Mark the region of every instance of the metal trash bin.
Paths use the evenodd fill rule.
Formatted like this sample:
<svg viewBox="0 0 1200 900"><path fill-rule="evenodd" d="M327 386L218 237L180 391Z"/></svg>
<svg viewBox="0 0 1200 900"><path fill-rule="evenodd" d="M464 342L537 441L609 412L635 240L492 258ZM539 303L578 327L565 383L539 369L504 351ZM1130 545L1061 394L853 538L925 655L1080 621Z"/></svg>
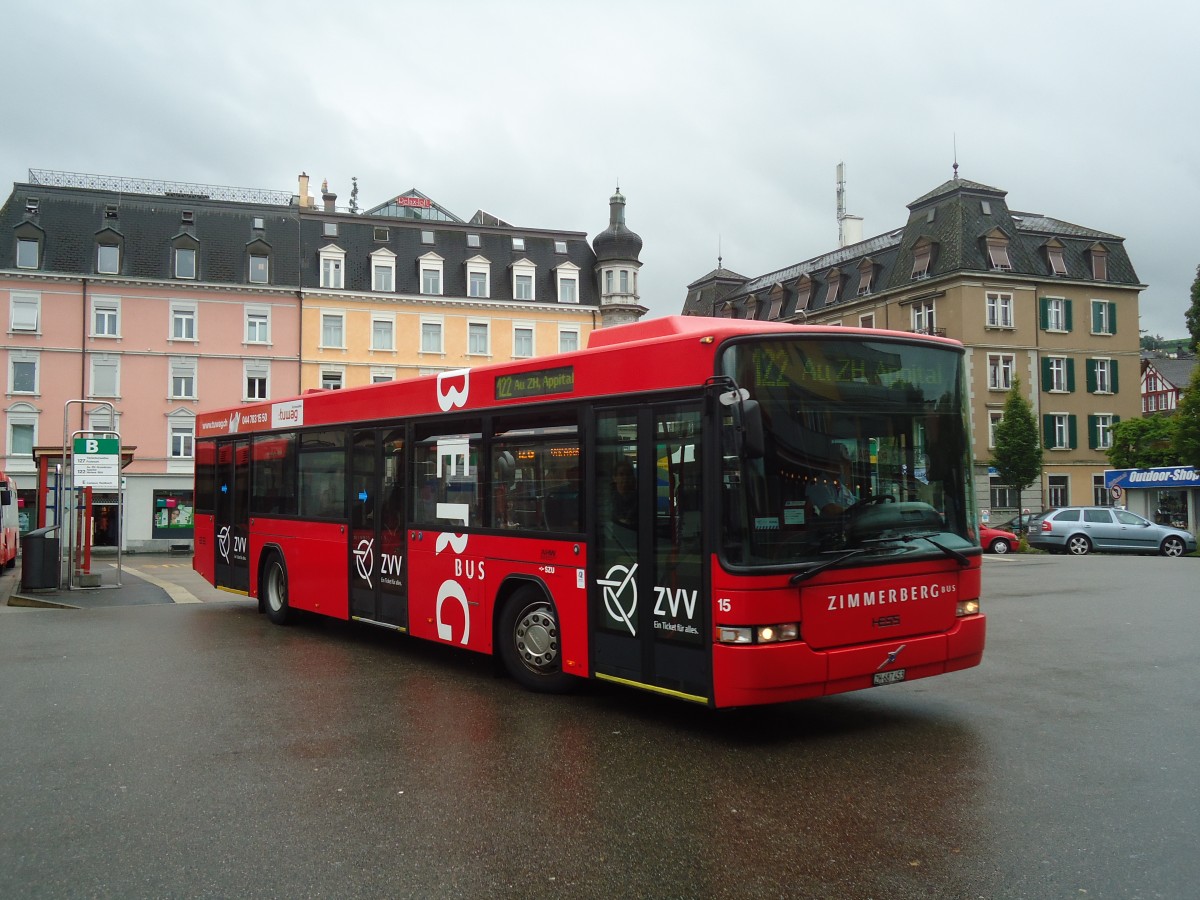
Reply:
<svg viewBox="0 0 1200 900"><path fill-rule="evenodd" d="M21 586L23 590L36 589L55 589L59 588L60 570L59 552L60 544L59 538L50 535L58 530L58 526L52 526L31 531L22 537L22 563Z"/></svg>

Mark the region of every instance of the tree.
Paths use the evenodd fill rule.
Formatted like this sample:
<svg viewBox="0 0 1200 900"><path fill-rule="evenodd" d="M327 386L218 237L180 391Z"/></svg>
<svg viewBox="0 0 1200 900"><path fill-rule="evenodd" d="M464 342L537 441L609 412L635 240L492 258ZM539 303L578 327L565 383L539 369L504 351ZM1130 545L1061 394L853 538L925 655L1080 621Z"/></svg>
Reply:
<svg viewBox="0 0 1200 900"><path fill-rule="evenodd" d="M1114 425L1112 432L1113 439L1112 446L1104 452L1113 468L1149 468L1176 464L1178 458L1174 447L1176 426L1174 417L1152 416L1145 418L1138 417L1120 421Z"/></svg>
<svg viewBox="0 0 1200 900"><path fill-rule="evenodd" d="M1019 509L1022 492L1039 480L1043 464L1042 448L1036 419L1030 403L1021 393L1021 384L1019 376L1014 376L1006 400L1001 421L995 426L995 447L993 459L997 473L1003 483L1016 490Z"/></svg>
<svg viewBox="0 0 1200 900"><path fill-rule="evenodd" d="M1191 339L1189 346L1192 353L1200 353L1200 266L1197 266L1197 275L1191 289L1191 304L1185 314L1185 318Z"/></svg>
<svg viewBox="0 0 1200 900"><path fill-rule="evenodd" d="M1182 392L1179 404L1173 418L1175 422L1174 447L1178 463L1200 468L1200 364L1193 369L1187 388ZM1193 297L1197 292L1196 287L1193 287Z"/></svg>

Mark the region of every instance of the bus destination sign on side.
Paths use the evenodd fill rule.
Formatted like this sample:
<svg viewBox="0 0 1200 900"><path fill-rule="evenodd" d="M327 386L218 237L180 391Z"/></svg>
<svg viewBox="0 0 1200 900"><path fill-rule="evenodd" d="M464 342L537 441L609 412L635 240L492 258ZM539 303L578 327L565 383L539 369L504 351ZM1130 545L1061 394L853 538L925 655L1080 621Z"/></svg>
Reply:
<svg viewBox="0 0 1200 900"><path fill-rule="evenodd" d="M495 381L495 400L505 400L529 398L574 392L574 367L567 366L558 368L510 375L498 375Z"/></svg>
<svg viewBox="0 0 1200 900"><path fill-rule="evenodd" d="M73 443L73 482L75 487L91 487L98 490L111 491L120 490L120 445L118 439L94 438L74 438Z"/></svg>

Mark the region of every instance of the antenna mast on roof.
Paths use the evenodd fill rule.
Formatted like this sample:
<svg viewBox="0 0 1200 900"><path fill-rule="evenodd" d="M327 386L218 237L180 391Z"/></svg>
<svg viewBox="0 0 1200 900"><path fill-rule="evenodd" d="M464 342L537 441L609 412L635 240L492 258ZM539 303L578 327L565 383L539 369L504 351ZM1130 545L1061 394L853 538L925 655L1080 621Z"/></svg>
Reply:
<svg viewBox="0 0 1200 900"><path fill-rule="evenodd" d="M954 159L952 168L953 170L953 180L958 180L958 170L956 142L956 134L953 134L953 155Z"/></svg>
<svg viewBox="0 0 1200 900"><path fill-rule="evenodd" d="M837 204L838 246L841 247L845 246L844 221L846 215L845 206L845 194L844 163L840 162L837 166L837 188L836 192Z"/></svg>
<svg viewBox="0 0 1200 900"><path fill-rule="evenodd" d="M722 253L721 236L719 233L718 240L718 269L722 268Z"/></svg>

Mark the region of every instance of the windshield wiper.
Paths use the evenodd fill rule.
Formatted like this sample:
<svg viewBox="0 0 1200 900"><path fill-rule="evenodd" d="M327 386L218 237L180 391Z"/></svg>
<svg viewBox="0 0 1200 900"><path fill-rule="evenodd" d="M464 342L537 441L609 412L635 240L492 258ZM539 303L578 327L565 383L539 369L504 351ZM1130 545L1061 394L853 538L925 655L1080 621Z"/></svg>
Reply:
<svg viewBox="0 0 1200 900"><path fill-rule="evenodd" d="M959 563L960 567L968 567L971 563L971 559L959 551L946 546L927 535L919 534L897 536L896 540L908 543L917 540L924 540L948 556L952 557Z"/></svg>
<svg viewBox="0 0 1200 900"><path fill-rule="evenodd" d="M788 583L795 585L807 580L824 571L851 557L865 553L874 548L860 547L841 552L833 558L827 561L813 566L792 576Z"/></svg>

